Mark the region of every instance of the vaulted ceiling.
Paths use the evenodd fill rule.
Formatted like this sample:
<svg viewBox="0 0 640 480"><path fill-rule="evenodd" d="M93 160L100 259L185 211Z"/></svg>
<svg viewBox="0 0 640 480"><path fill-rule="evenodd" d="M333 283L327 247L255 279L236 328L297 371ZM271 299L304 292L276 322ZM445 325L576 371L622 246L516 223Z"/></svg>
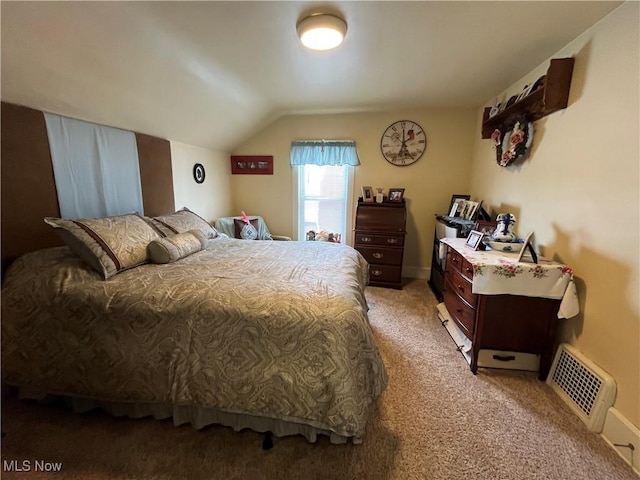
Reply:
<svg viewBox="0 0 640 480"><path fill-rule="evenodd" d="M216 150L231 151L249 135L284 114L394 110L421 107L480 107L621 4L609 1L412 1L343 1L327 3L258 1L184 2L5 2L1 3L2 25L1 100ZM349 24L345 42L334 51L316 52L304 49L296 38L296 22L306 13L327 10L340 13Z"/></svg>

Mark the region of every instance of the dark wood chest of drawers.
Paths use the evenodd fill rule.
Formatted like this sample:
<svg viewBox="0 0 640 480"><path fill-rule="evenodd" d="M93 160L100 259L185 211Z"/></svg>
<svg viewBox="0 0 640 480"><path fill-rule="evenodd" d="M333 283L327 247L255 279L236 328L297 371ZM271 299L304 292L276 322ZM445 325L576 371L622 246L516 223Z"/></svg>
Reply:
<svg viewBox="0 0 640 480"><path fill-rule="evenodd" d="M453 248L448 247L445 275L444 302L449 314L464 335L472 342L471 361L470 366L473 373L477 372L480 350L492 350L494 359L504 363L508 368L508 362L517 360L518 352L540 356L539 377L544 380L548 374L552 361L556 329L558 323L557 312L561 301L544 298L505 294L497 295L480 295L472 293L472 286L474 271L473 265ZM506 355L500 352L511 352Z"/></svg>
<svg viewBox="0 0 640 480"><path fill-rule="evenodd" d="M406 209L404 201L400 203L385 202L380 204L359 201L356 214L355 227L355 249L361 253L370 265L369 274L369 285L402 289L402 265L406 227Z"/></svg>

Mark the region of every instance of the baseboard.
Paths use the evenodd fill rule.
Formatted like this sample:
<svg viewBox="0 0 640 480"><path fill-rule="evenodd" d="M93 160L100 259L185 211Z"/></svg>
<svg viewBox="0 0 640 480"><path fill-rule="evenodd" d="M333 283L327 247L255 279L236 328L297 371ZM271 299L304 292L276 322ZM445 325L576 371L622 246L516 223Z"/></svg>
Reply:
<svg viewBox="0 0 640 480"><path fill-rule="evenodd" d="M608 444L628 463L632 466L636 474L640 475L640 430L636 427L618 411L612 407L608 409L603 429L601 435ZM633 444L633 449L627 446Z"/></svg>
<svg viewBox="0 0 640 480"><path fill-rule="evenodd" d="M431 267L419 267L403 266L402 273L403 277L411 278L424 279L429 279L430 277Z"/></svg>

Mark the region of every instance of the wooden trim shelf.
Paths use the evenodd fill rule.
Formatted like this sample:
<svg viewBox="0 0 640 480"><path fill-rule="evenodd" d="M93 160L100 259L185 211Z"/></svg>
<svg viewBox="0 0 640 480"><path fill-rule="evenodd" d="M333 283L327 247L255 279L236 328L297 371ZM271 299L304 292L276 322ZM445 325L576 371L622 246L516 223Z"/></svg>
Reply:
<svg viewBox="0 0 640 480"><path fill-rule="evenodd" d="M531 121L535 121L557 111L567 107L574 62L573 58L551 59L550 65L547 71L544 86L533 92L504 110L491 117L489 115L491 107L486 107L483 112L482 133L482 139L490 138L495 129L503 130L504 123L516 115L524 115Z"/></svg>
<svg viewBox="0 0 640 480"><path fill-rule="evenodd" d="M378 203L374 201L370 202L364 202L361 196L358 199L358 205L362 205L378 207L392 207L405 208L405 202L404 198L401 202L388 201L385 195L383 203Z"/></svg>

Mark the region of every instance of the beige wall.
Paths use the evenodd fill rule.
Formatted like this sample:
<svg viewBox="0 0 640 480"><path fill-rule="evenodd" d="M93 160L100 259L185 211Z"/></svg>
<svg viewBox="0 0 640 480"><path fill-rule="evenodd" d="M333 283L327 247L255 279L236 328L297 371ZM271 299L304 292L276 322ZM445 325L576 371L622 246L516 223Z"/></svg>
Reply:
<svg viewBox="0 0 640 480"><path fill-rule="evenodd" d="M176 209L187 207L209 221L221 216L225 216L230 209L231 196L230 189L230 166L228 153L216 152L202 148L175 142L171 142L171 148L175 203ZM193 167L195 163L201 163L205 169L205 180L201 185L195 182L193 176Z"/></svg>
<svg viewBox="0 0 640 480"><path fill-rule="evenodd" d="M233 215L244 209L246 213L264 216L272 233L295 236L292 206L294 202L292 168L289 163L290 141L302 139L348 139L356 141L361 165L355 168L355 190L359 193L362 185L385 188L385 192L390 187L404 187L408 210L407 234L404 262L406 276L425 276L430 265L435 213L447 211L452 193L466 193L469 189L469 169L474 141L475 109L432 110L406 110L384 113L362 113L331 115L303 115L282 117L233 152L239 155L274 155L274 175L232 175L232 195ZM425 129L427 136L427 148L421 159L415 164L404 167L393 166L384 160L380 151L380 139L383 132L391 123L403 119L415 121Z"/></svg>
<svg viewBox="0 0 640 480"><path fill-rule="evenodd" d="M574 319L561 321L561 339L573 344L615 378L619 390L615 405L635 426L640 426L640 407L639 204L639 130L639 3L627 2L598 24L557 53L552 58L575 57L575 63L568 108L536 122L534 142L530 158L520 165L507 168L496 166L491 140L480 140L479 125L481 112L479 112L470 189L474 196L485 199L494 209L494 213L512 211L517 216L516 233L523 235L534 230L537 246L544 255L565 263L574 269L582 312ZM502 98L506 98L543 73L549 65L545 62L520 81L515 83Z"/></svg>

